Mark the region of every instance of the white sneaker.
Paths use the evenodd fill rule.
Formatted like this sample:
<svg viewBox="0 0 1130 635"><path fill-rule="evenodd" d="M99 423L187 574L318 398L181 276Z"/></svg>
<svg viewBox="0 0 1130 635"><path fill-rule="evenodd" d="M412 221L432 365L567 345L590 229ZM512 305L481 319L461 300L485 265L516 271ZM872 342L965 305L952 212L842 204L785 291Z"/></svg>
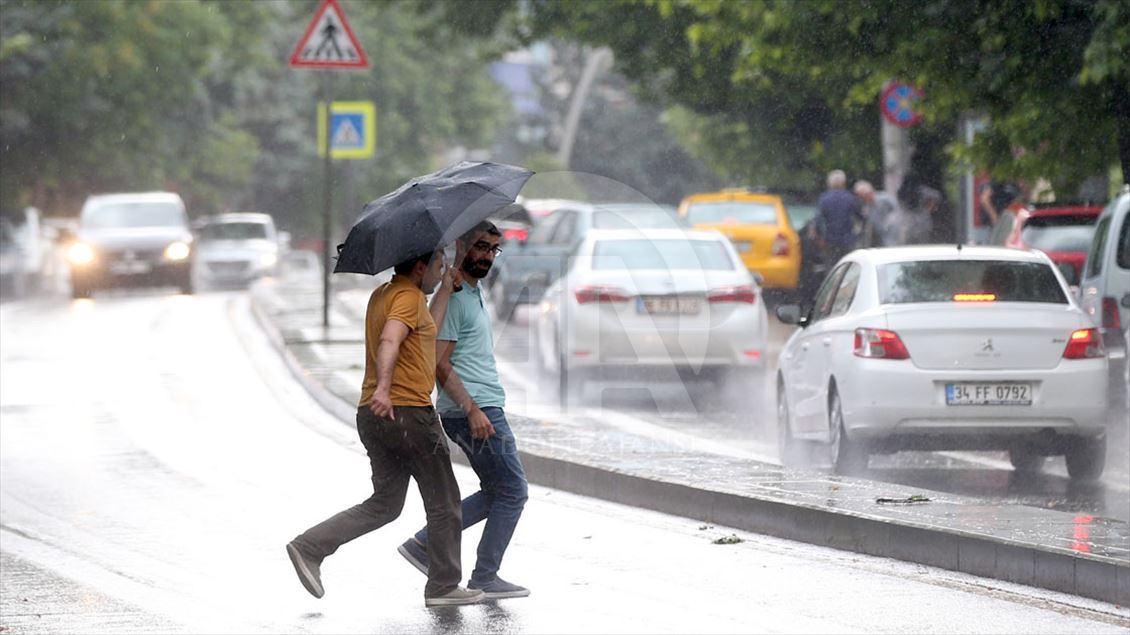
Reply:
<svg viewBox="0 0 1130 635"><path fill-rule="evenodd" d="M462 587L457 587L446 594L440 596L425 598L425 606L429 607L465 605L479 603L486 599L486 594L480 590L469 590Z"/></svg>

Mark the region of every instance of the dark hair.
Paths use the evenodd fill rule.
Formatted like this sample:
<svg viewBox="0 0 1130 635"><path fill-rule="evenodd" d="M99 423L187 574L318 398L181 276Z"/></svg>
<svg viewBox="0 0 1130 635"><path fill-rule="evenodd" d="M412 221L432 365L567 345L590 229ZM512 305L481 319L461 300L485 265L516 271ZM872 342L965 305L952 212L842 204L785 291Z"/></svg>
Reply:
<svg viewBox="0 0 1130 635"><path fill-rule="evenodd" d="M500 237L502 236L502 234L495 224L488 220L483 220L466 233L460 237L460 241L464 243L468 243L480 232L485 232L490 235Z"/></svg>
<svg viewBox="0 0 1130 635"><path fill-rule="evenodd" d="M426 265L429 264L435 252L428 252L428 253L413 257L399 263L394 266L394 272L399 275L406 276L411 274L417 263L422 262Z"/></svg>

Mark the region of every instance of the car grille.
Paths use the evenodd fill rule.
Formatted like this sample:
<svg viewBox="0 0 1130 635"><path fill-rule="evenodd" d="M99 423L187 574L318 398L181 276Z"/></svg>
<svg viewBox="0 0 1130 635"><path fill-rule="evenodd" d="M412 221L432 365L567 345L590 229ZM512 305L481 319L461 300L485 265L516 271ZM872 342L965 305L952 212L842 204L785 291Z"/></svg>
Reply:
<svg viewBox="0 0 1130 635"><path fill-rule="evenodd" d="M209 272L220 275L236 275L244 273L249 269L250 263L246 261L212 261L208 263Z"/></svg>
<svg viewBox="0 0 1130 635"><path fill-rule="evenodd" d="M108 263L129 262L133 261L156 262L161 260L163 256L163 250L157 249L141 249L137 250L122 250L106 251L101 254L101 258L104 262Z"/></svg>

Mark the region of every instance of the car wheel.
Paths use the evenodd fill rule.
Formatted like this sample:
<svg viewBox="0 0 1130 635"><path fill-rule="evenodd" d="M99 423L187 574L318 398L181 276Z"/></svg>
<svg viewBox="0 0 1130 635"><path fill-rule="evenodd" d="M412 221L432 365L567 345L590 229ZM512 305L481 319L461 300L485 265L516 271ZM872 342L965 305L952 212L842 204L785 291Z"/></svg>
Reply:
<svg viewBox="0 0 1130 635"><path fill-rule="evenodd" d="M73 299L83 299L90 298L93 290L91 285L88 283L74 280L71 286L71 295Z"/></svg>
<svg viewBox="0 0 1130 635"><path fill-rule="evenodd" d="M181 293L187 295L191 295L195 292L195 287L192 274L189 274L182 277L182 278L177 286Z"/></svg>
<svg viewBox="0 0 1130 635"><path fill-rule="evenodd" d="M843 420L841 401L837 391L833 387L829 407L829 423L831 436L830 451L830 457L833 469L838 474L856 474L865 470L868 464L868 452L866 446L858 441L854 441L847 436Z"/></svg>
<svg viewBox="0 0 1130 635"><path fill-rule="evenodd" d="M1027 446L1020 446L1009 449L1009 458L1016 472L1027 474L1032 474L1040 471L1046 461L1046 456L1037 453Z"/></svg>
<svg viewBox="0 0 1130 635"><path fill-rule="evenodd" d="M792 436L787 395L784 383L782 378L778 378L776 406L777 414L777 435L780 460L783 466L790 466L799 462L799 442Z"/></svg>
<svg viewBox="0 0 1130 635"><path fill-rule="evenodd" d="M1072 480L1085 481L1096 480L1101 476L1105 466L1106 450L1106 436L1098 438L1082 438L1074 439L1068 446L1065 453L1065 459L1069 476Z"/></svg>

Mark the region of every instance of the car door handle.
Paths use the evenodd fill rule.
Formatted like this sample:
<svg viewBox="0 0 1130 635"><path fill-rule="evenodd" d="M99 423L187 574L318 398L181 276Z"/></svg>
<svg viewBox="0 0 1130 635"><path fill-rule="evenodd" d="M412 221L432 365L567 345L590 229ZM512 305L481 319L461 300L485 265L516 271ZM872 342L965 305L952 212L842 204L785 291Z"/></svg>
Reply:
<svg viewBox="0 0 1130 635"><path fill-rule="evenodd" d="M807 351L809 348L809 344L806 342L801 345L801 350L803 351Z"/></svg>
<svg viewBox="0 0 1130 635"><path fill-rule="evenodd" d="M826 347L830 347L831 343L831 338L825 337L822 341L823 346Z"/></svg>

